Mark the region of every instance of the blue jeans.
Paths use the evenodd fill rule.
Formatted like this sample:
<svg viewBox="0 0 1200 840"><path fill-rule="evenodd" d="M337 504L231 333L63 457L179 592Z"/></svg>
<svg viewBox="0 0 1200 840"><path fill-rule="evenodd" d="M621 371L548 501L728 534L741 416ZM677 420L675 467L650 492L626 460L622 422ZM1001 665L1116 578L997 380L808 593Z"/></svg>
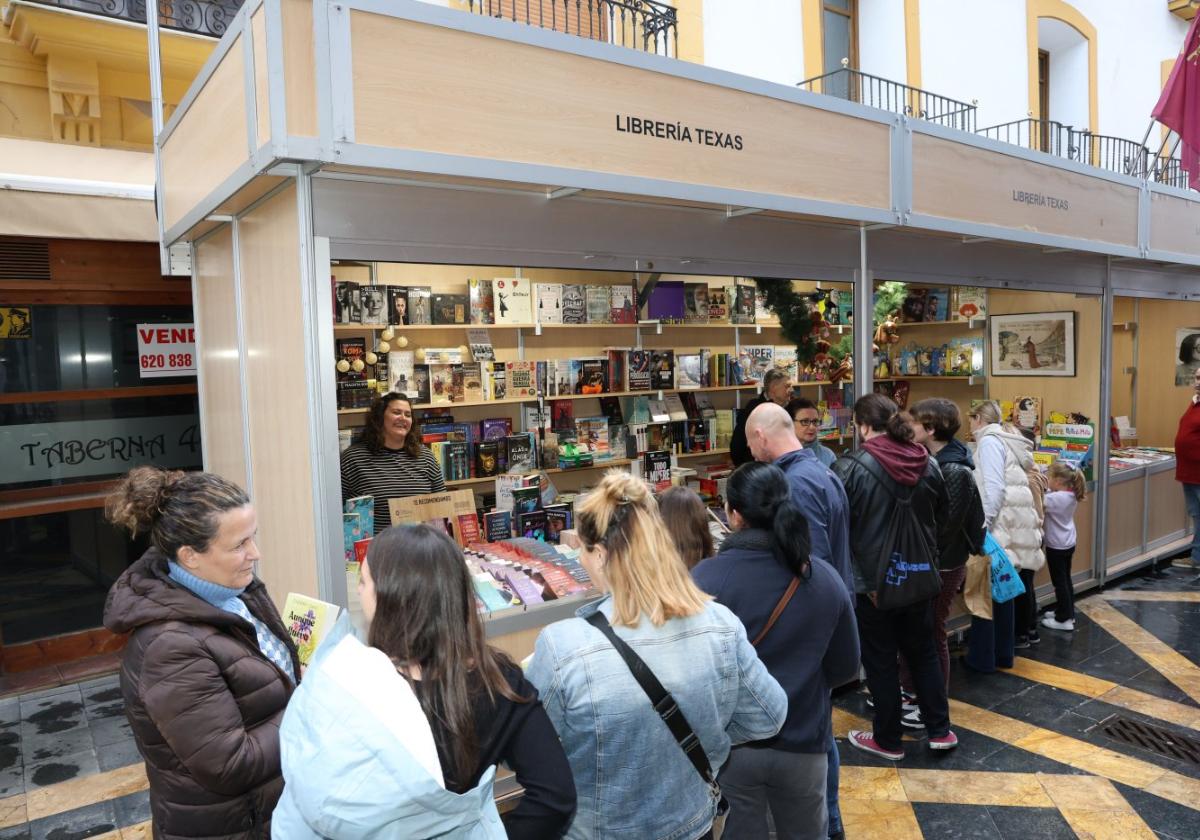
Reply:
<svg viewBox="0 0 1200 840"><path fill-rule="evenodd" d="M840 757L836 739L831 738L831 745L827 758L828 763L826 789L826 798L828 819L827 834L831 836L843 830L839 804L838 792L840 773Z"/></svg>
<svg viewBox="0 0 1200 840"><path fill-rule="evenodd" d="M1193 564L1200 565L1200 484L1193 484L1183 483L1183 488L1187 512L1193 522L1193 539L1191 547L1191 559Z"/></svg>

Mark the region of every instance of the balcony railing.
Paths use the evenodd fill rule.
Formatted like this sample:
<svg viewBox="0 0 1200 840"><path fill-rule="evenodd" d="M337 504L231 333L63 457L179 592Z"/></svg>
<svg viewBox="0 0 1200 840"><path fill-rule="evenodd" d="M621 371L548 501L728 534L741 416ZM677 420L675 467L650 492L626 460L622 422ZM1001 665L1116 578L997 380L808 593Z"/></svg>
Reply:
<svg viewBox="0 0 1200 840"><path fill-rule="evenodd" d="M678 57L678 23L676 10L667 4L650 0L467 0L468 10L473 13L519 22L668 57Z"/></svg>
<svg viewBox="0 0 1200 840"><path fill-rule="evenodd" d="M160 27L216 38L220 38L242 4L242 0L159 0L157 5ZM30 0L44 5L141 24L146 24L146 0Z"/></svg>
<svg viewBox="0 0 1200 840"><path fill-rule="evenodd" d="M1055 121L1027 118L978 129L977 133L995 140L1033 150L1076 160L1079 152L1075 133L1070 127Z"/></svg>
<svg viewBox="0 0 1200 840"><path fill-rule="evenodd" d="M848 68L841 69L799 82L798 86L803 89L848 100L871 107L903 114L968 132L975 131L976 106L904 84Z"/></svg>
<svg viewBox="0 0 1200 840"><path fill-rule="evenodd" d="M1004 142L1066 158L1109 171L1139 177L1145 173L1150 154L1146 147L1134 141L1119 137L1096 134L1054 121L1027 118L980 129L977 133Z"/></svg>

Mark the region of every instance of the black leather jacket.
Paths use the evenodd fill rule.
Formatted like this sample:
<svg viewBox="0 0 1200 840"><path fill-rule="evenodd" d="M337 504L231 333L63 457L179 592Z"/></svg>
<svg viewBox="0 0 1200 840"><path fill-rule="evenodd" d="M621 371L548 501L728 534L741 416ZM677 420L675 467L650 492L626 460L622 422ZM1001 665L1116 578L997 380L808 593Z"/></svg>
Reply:
<svg viewBox="0 0 1200 840"><path fill-rule="evenodd" d="M938 452L935 457L944 477L948 500L944 540L939 542L940 568L948 570L964 566L969 555L982 553L982 546L985 532L982 500L974 477L973 462L969 452L961 442L954 440Z"/></svg>
<svg viewBox="0 0 1200 840"><path fill-rule="evenodd" d="M850 510L850 543L857 593L875 591L879 564L892 513L893 493L904 493L905 488L889 476L881 464L865 449L861 449L839 458L832 468L846 489ZM946 511L949 505L945 481L937 462L930 457L923 475L913 490L912 508L929 544L940 546L944 543L943 531L946 527ZM886 490L881 481L887 484Z"/></svg>

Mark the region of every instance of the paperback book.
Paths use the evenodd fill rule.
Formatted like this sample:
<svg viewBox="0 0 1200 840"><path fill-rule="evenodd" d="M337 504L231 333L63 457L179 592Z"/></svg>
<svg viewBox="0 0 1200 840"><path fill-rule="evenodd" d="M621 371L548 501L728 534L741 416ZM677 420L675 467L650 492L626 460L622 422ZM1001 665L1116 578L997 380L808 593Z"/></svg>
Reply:
<svg viewBox="0 0 1200 840"><path fill-rule="evenodd" d="M487 328L472 328L467 331L469 349L473 360L477 362L489 362L495 359L494 349Z"/></svg>
<svg viewBox="0 0 1200 840"><path fill-rule="evenodd" d="M387 289L381 286L363 286L361 290L362 323L368 325L388 325L388 312Z"/></svg>
<svg viewBox="0 0 1200 840"><path fill-rule="evenodd" d="M430 379L430 403L434 405L453 403L453 383L455 366L448 364L428 364Z"/></svg>
<svg viewBox="0 0 1200 840"><path fill-rule="evenodd" d="M671 485L671 453L667 451L647 451L643 456L643 470L645 479L657 492L668 489Z"/></svg>
<svg viewBox="0 0 1200 840"><path fill-rule="evenodd" d="M633 285L618 284L610 287L610 321L615 324L636 324L637 316L636 297Z"/></svg>
<svg viewBox="0 0 1200 840"><path fill-rule="evenodd" d="M743 383L761 383L766 374L774 365L774 347L770 345L743 345L740 350L739 361Z"/></svg>
<svg viewBox="0 0 1200 840"><path fill-rule="evenodd" d="M492 286L490 281L477 278L468 278L468 298L471 324L480 325L494 324L494 300Z"/></svg>
<svg viewBox="0 0 1200 840"><path fill-rule="evenodd" d="M607 417L599 416L598 417L578 418L575 422L577 441L581 446L586 447L587 452L592 456L593 462L608 460L612 457L609 445L609 426Z"/></svg>
<svg viewBox="0 0 1200 840"><path fill-rule="evenodd" d="M651 389L652 376L651 372L652 356L650 351L638 349L628 351L627 378L627 387L629 391L647 391Z"/></svg>
<svg viewBox="0 0 1200 840"><path fill-rule="evenodd" d="M726 288L709 288L707 293L709 302L709 322L728 323L730 320L730 315L727 292Z"/></svg>
<svg viewBox="0 0 1200 840"><path fill-rule="evenodd" d="M506 389L508 398L522 398L535 397L537 392L534 375L536 368L536 363L531 360L506 362Z"/></svg>
<svg viewBox="0 0 1200 840"><path fill-rule="evenodd" d="M444 325L465 325L468 321L468 296L459 294L433 294L432 299L433 303L432 320L433 324Z"/></svg>
<svg viewBox="0 0 1200 840"><path fill-rule="evenodd" d="M605 392L607 381L607 371L608 363L606 358L593 357L570 360L572 385L572 392L577 395L599 395Z"/></svg>
<svg viewBox="0 0 1200 840"><path fill-rule="evenodd" d="M756 304L756 286L741 284L737 284L728 288L727 294L729 298L730 314L730 322L740 324L750 324L755 323Z"/></svg>
<svg viewBox="0 0 1200 840"><path fill-rule="evenodd" d="M652 320L658 320L670 323L682 322L685 314L685 290L683 281L659 281L650 292L647 304L647 317Z"/></svg>
<svg viewBox="0 0 1200 840"><path fill-rule="evenodd" d="M286 598L282 617L287 630L297 648L298 658L302 667L307 666L316 650L335 622L341 609L336 605L297 593L289 592Z"/></svg>
<svg viewBox="0 0 1200 840"><path fill-rule="evenodd" d="M588 324L605 324L611 322L611 305L610 290L609 286L587 285L585 289L585 301Z"/></svg>
<svg viewBox="0 0 1200 840"><path fill-rule="evenodd" d="M543 324L563 324L562 301L563 284L551 283L537 283L536 287L537 293L537 322Z"/></svg>
<svg viewBox="0 0 1200 840"><path fill-rule="evenodd" d="M388 300L388 323L396 326L409 324L407 311L408 303L408 288L404 286L387 286Z"/></svg>
<svg viewBox="0 0 1200 840"><path fill-rule="evenodd" d="M704 283L685 283L685 299L684 321L688 323L709 323L709 304L708 285Z"/></svg>
<svg viewBox="0 0 1200 840"><path fill-rule="evenodd" d="M497 475L500 471L500 443L495 440L483 440L476 444L475 451L476 468L475 472L477 477L489 477Z"/></svg>
<svg viewBox="0 0 1200 840"><path fill-rule="evenodd" d="M543 508L531 511L516 514L516 536L546 542L547 515Z"/></svg>
<svg viewBox="0 0 1200 840"><path fill-rule="evenodd" d="M512 535L512 516L509 510L496 510L484 513L484 537L487 542L495 542L510 539Z"/></svg>
<svg viewBox="0 0 1200 840"><path fill-rule="evenodd" d="M359 293L359 284L346 281L336 281L334 289L336 310L335 315L336 323L343 324L356 324L361 323L361 301Z"/></svg>
<svg viewBox="0 0 1200 840"><path fill-rule="evenodd" d="M676 358L677 373L676 378L678 389L698 389L705 386L706 372L705 367L702 363L701 354L692 354L679 354Z"/></svg>
<svg viewBox="0 0 1200 840"><path fill-rule="evenodd" d="M480 403L485 401L482 367L478 361L461 365L463 394L463 401L470 403Z"/></svg>
<svg viewBox="0 0 1200 840"><path fill-rule="evenodd" d="M560 541L560 535L562 531L571 529L574 525L572 507L569 503L548 505L543 509L546 517L546 541L557 545Z"/></svg>
<svg viewBox="0 0 1200 840"><path fill-rule="evenodd" d="M492 283L495 306L495 323L499 325L526 325L533 322L532 293L530 280L520 278L495 278Z"/></svg>
<svg viewBox="0 0 1200 840"><path fill-rule="evenodd" d="M432 323L432 313L431 288L426 286L422 287L413 286L408 288L408 316L410 325L428 325Z"/></svg>
<svg viewBox="0 0 1200 840"><path fill-rule="evenodd" d="M521 474L529 472L535 469L532 436L526 432L521 434L511 435L505 438L506 456L506 471L511 474Z"/></svg>
<svg viewBox="0 0 1200 840"><path fill-rule="evenodd" d="M568 324L582 324L587 323L587 310L584 286L577 284L563 285L562 296L562 322Z"/></svg>
<svg viewBox="0 0 1200 840"><path fill-rule="evenodd" d="M651 352L651 390L675 389L675 362L674 351L670 350L656 349Z"/></svg>

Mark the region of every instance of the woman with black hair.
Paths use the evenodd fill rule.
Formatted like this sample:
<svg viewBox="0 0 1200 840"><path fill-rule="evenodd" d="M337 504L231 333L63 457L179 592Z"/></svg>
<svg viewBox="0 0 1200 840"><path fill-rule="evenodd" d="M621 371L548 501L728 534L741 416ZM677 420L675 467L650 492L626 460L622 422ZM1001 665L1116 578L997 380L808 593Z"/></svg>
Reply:
<svg viewBox="0 0 1200 840"><path fill-rule="evenodd" d="M1181 342L1178 357L1179 363L1176 368L1175 383L1176 387L1185 387L1193 385L1193 378L1196 372L1200 367L1200 333L1188 333Z"/></svg>
<svg viewBox="0 0 1200 840"><path fill-rule="evenodd" d="M830 564L809 558L808 522L791 498L787 477L778 466L753 461L738 468L729 478L726 494L728 515L735 532L726 538L718 555L700 563L692 573L697 584L740 618L763 663L788 695L788 715L777 737L734 748L719 780L731 806L726 825L727 837L768 838L767 809L771 811L778 838L826 837L826 780L831 721L830 690L855 678L860 651L852 604L843 581Z"/></svg>
<svg viewBox="0 0 1200 840"><path fill-rule="evenodd" d="M856 610L864 666L874 704L874 732L851 730L847 738L854 747L895 762L903 758L900 688L897 655L902 652L911 670L930 749L947 750L957 747L957 737L951 732L946 687L935 648L933 632L933 598L937 592L908 605L881 609L878 605L881 567L900 554L910 568L939 564L938 546L944 543L945 515L950 503L941 469L925 448L915 443L911 416L899 410L893 401L880 394L868 394L855 401L854 418L861 445L853 454L841 457L832 468L845 485L850 507L851 554L856 588ZM896 542L902 533L908 537L902 545Z"/></svg>
<svg viewBox="0 0 1200 840"><path fill-rule="evenodd" d="M358 586L368 630L366 647L351 635L333 633L321 646L285 716L280 732L285 793L276 812L273 836L282 840L375 837L559 838L567 828L577 800L571 768L534 687L507 656L487 643L477 610L471 576L460 549L447 535L427 525L389 527L372 541ZM525 796L501 824L492 793L495 766L501 761L513 770Z"/></svg>

